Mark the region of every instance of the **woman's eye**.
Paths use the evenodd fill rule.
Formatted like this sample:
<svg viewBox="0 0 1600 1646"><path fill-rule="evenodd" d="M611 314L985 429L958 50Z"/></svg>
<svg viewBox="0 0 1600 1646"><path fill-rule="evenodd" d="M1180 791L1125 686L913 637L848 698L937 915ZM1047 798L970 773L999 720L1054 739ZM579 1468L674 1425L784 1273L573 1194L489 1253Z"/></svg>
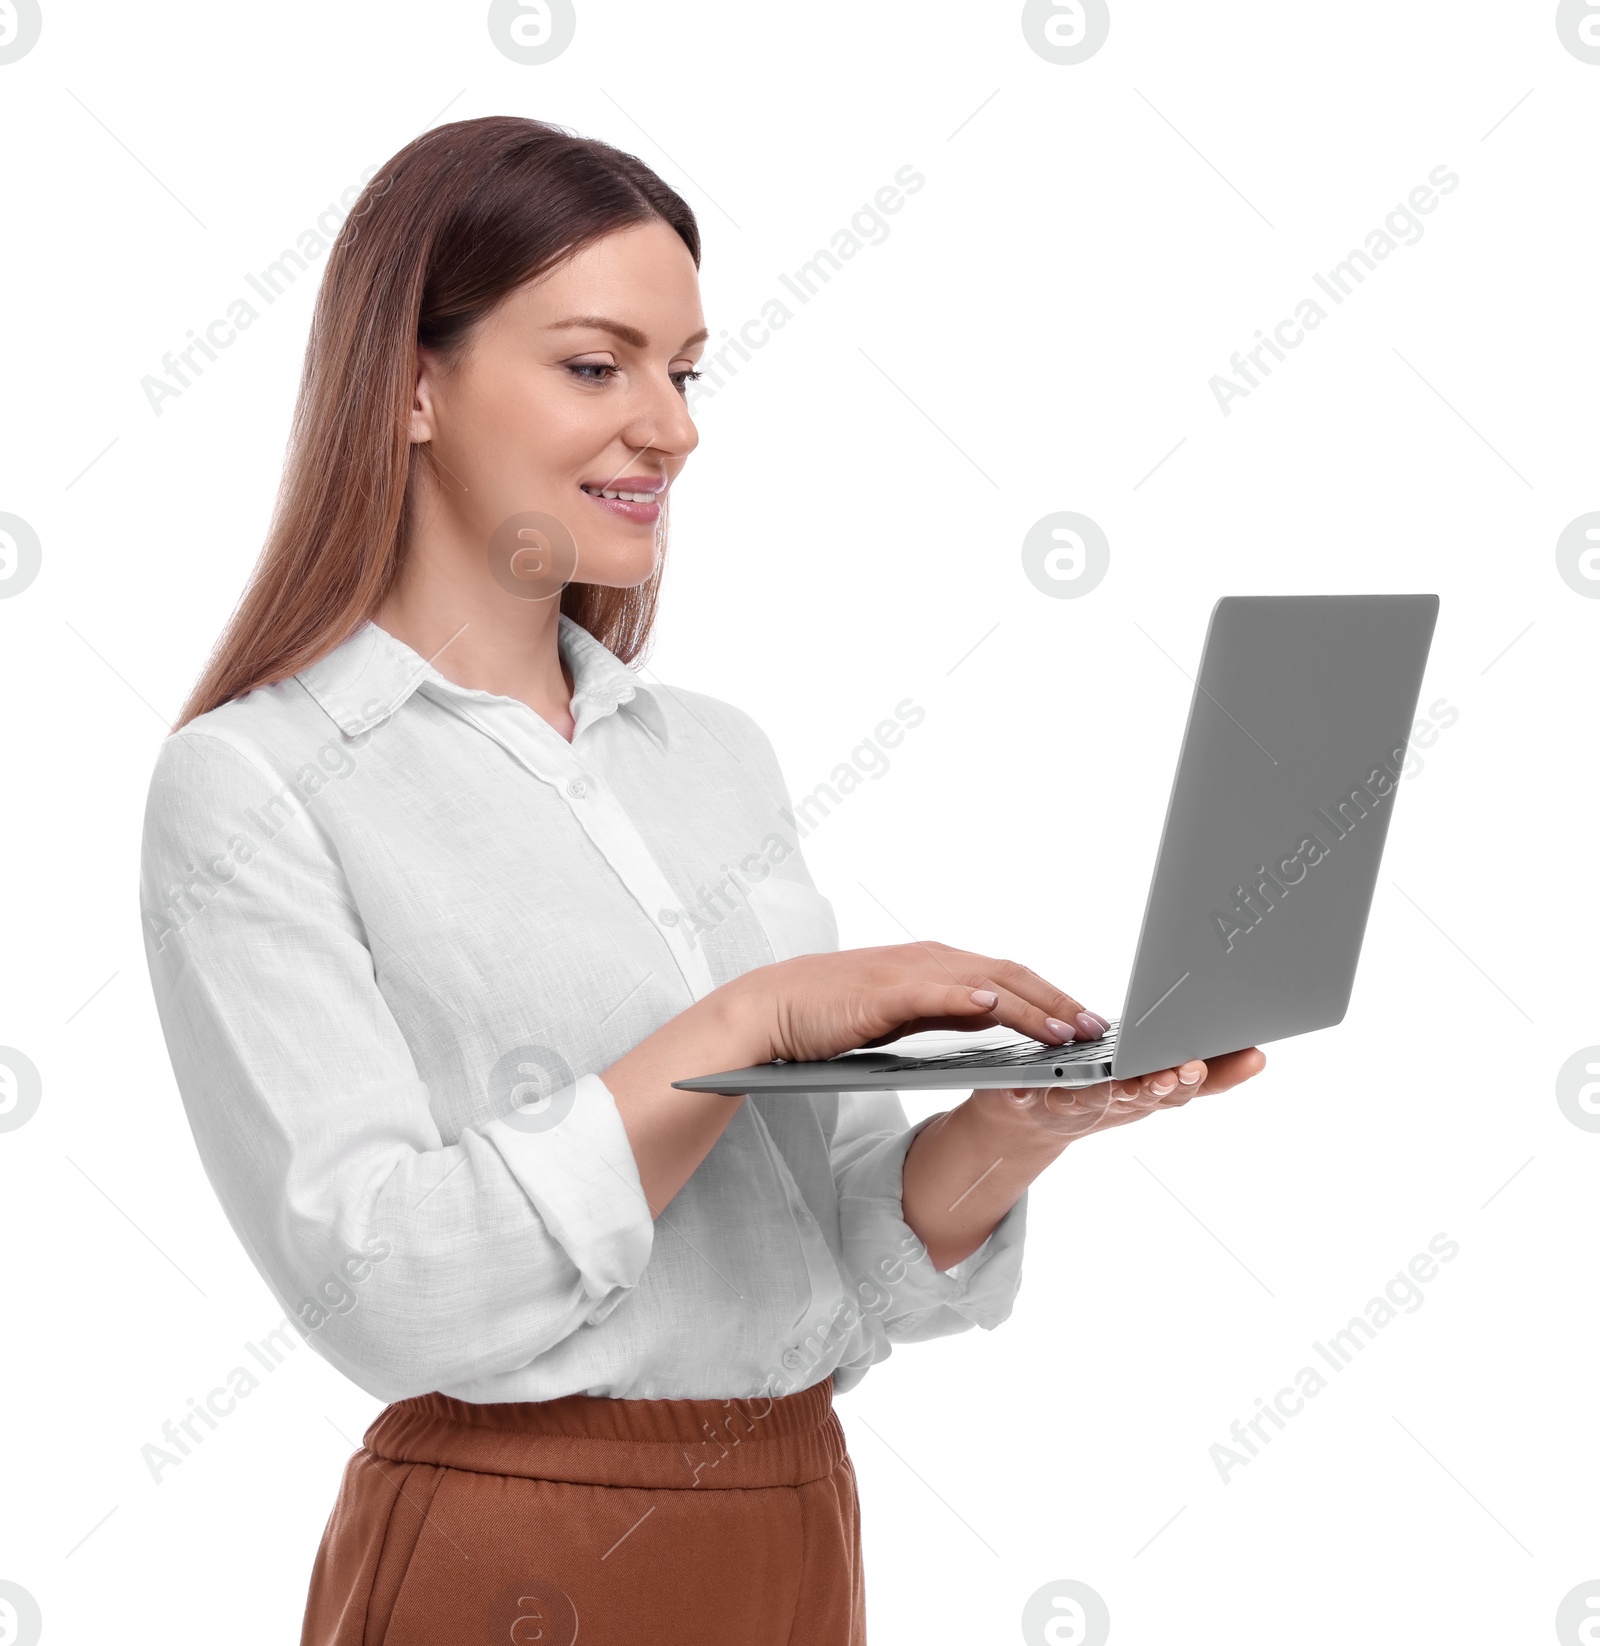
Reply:
<svg viewBox="0 0 1600 1646"><path fill-rule="evenodd" d="M598 362L568 362L566 369L582 381L597 383L608 381L620 373L620 368L613 364ZM703 374L696 368L669 373L670 378L680 392L685 392L688 383L700 380Z"/></svg>

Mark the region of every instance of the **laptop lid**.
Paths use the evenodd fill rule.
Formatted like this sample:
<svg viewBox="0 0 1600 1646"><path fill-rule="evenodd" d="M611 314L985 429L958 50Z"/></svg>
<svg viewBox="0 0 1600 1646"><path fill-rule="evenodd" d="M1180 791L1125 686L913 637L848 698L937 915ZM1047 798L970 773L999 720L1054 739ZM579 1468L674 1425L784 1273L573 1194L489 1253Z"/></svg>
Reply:
<svg viewBox="0 0 1600 1646"><path fill-rule="evenodd" d="M1219 600L1211 616L1140 934L1113 1063L1114 1076L1128 1077L1337 1024L1346 1012L1438 610L1437 595L1230 597Z"/></svg>

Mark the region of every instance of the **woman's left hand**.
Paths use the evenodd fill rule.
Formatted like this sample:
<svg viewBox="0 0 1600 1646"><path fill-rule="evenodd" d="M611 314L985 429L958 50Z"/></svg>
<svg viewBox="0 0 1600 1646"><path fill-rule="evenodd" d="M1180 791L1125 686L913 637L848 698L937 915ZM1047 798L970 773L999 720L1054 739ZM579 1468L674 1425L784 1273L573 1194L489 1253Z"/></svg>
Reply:
<svg viewBox="0 0 1600 1646"><path fill-rule="evenodd" d="M1201 1061L1197 1060L1131 1080L1114 1080L1086 1087L1043 1087L976 1091L968 1101L1012 1123L1033 1121L1044 1133L1070 1141L1096 1130L1105 1130L1143 1118L1157 1110L1181 1107L1195 1097L1228 1090L1259 1073L1266 1066L1265 1054L1253 1047Z"/></svg>

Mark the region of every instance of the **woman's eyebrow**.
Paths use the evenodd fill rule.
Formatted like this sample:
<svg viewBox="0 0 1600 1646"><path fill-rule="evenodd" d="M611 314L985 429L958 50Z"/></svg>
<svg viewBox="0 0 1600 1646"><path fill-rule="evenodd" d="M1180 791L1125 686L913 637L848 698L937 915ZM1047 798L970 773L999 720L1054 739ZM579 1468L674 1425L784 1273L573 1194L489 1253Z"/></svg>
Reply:
<svg viewBox="0 0 1600 1646"><path fill-rule="evenodd" d="M644 333L622 322L604 317L588 315L571 317L551 324L548 329L595 329L609 332L632 347L643 348L648 347L648 340ZM686 340L682 347L687 348L709 339L709 329L702 329Z"/></svg>

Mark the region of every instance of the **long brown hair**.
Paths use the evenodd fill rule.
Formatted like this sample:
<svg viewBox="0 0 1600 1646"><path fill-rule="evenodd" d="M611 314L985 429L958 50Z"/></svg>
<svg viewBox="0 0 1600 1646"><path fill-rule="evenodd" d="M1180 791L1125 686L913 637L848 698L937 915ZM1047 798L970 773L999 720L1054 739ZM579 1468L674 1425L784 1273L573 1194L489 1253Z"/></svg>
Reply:
<svg viewBox="0 0 1600 1646"><path fill-rule="evenodd" d="M341 644L377 609L398 576L410 515L410 474L417 459L408 432L419 343L451 359L464 348L474 327L512 290L608 232L660 218L674 228L699 266L699 228L688 204L635 156L533 119L498 116L455 122L429 131L406 146L366 185L334 242L315 306L280 489L265 547L242 596L174 728L249 691L296 674ZM642 653L654 621L661 574L636 588L621 589L573 582L562 593L560 608L626 662Z"/></svg>

